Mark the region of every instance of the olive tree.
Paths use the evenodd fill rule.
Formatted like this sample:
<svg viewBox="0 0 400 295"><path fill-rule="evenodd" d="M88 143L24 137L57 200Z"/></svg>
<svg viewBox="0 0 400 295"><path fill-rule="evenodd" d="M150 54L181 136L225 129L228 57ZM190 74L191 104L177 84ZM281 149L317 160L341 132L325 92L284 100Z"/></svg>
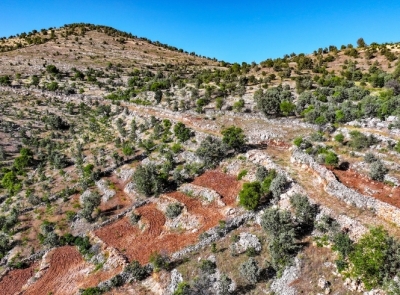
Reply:
<svg viewBox="0 0 400 295"><path fill-rule="evenodd" d="M222 129L223 140L222 140L229 148L233 148L237 151L242 150L246 142L246 138L243 131L240 127L231 126L223 130Z"/></svg>
<svg viewBox="0 0 400 295"><path fill-rule="evenodd" d="M204 163L206 167L214 167L219 164L219 163L225 156L227 150L227 146L219 139L211 136L207 136L201 143L197 150L196 149L196 154Z"/></svg>
<svg viewBox="0 0 400 295"><path fill-rule="evenodd" d="M136 190L140 193L144 194L146 196L157 195L161 193L164 188L164 185L166 180L165 178L166 176L160 173L157 168L154 164L151 163L146 165L139 165L136 169L132 177L132 180L135 186Z"/></svg>

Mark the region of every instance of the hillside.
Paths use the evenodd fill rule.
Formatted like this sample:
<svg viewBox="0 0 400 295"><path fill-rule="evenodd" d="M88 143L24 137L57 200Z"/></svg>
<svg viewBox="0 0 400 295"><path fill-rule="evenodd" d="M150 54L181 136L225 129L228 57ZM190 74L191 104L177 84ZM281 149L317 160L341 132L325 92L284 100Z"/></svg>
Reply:
<svg viewBox="0 0 400 295"><path fill-rule="evenodd" d="M361 39L354 45L320 48L310 55L292 54L258 63L227 63L106 27L87 24L73 24L58 28L49 28L0 39L0 294L354 294L399 294L400 248L400 120L400 44L367 44Z"/></svg>

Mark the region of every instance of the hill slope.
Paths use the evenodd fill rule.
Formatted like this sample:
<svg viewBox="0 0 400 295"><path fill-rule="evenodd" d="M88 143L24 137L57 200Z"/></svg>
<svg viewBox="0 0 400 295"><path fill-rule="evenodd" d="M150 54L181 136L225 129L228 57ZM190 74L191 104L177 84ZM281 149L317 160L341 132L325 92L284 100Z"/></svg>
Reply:
<svg viewBox="0 0 400 295"><path fill-rule="evenodd" d="M1 39L0 52L0 210L1 294L154 294L312 294L323 293L344 294L371 289L377 294L396 294L399 287L396 277L399 270L400 174L400 122L399 44L372 44L368 46L319 49L311 55L297 54L253 64L231 64L204 57L106 27L87 24L74 24Z"/></svg>

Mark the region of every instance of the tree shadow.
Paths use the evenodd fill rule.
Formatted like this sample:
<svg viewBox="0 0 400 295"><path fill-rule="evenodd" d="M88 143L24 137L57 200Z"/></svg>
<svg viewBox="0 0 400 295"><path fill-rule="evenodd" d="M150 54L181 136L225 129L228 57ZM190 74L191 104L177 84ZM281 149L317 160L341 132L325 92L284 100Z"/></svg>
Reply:
<svg viewBox="0 0 400 295"><path fill-rule="evenodd" d="M350 163L346 161L341 163L340 164L338 167L339 170L346 171L349 169L350 165Z"/></svg>

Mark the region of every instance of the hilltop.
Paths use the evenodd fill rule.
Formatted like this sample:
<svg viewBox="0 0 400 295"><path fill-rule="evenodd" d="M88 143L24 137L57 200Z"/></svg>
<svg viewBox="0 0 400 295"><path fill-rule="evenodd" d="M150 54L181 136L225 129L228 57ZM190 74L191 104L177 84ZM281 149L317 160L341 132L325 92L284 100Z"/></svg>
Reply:
<svg viewBox="0 0 400 295"><path fill-rule="evenodd" d="M361 37L356 45L330 46L309 54L295 53L257 63L228 63L107 27L88 24L72 24L57 28L43 29L0 39L0 272L0 289L2 294L166 294L345 294L372 290L370 294L398 294L400 198L400 80L400 43L366 44Z"/></svg>

